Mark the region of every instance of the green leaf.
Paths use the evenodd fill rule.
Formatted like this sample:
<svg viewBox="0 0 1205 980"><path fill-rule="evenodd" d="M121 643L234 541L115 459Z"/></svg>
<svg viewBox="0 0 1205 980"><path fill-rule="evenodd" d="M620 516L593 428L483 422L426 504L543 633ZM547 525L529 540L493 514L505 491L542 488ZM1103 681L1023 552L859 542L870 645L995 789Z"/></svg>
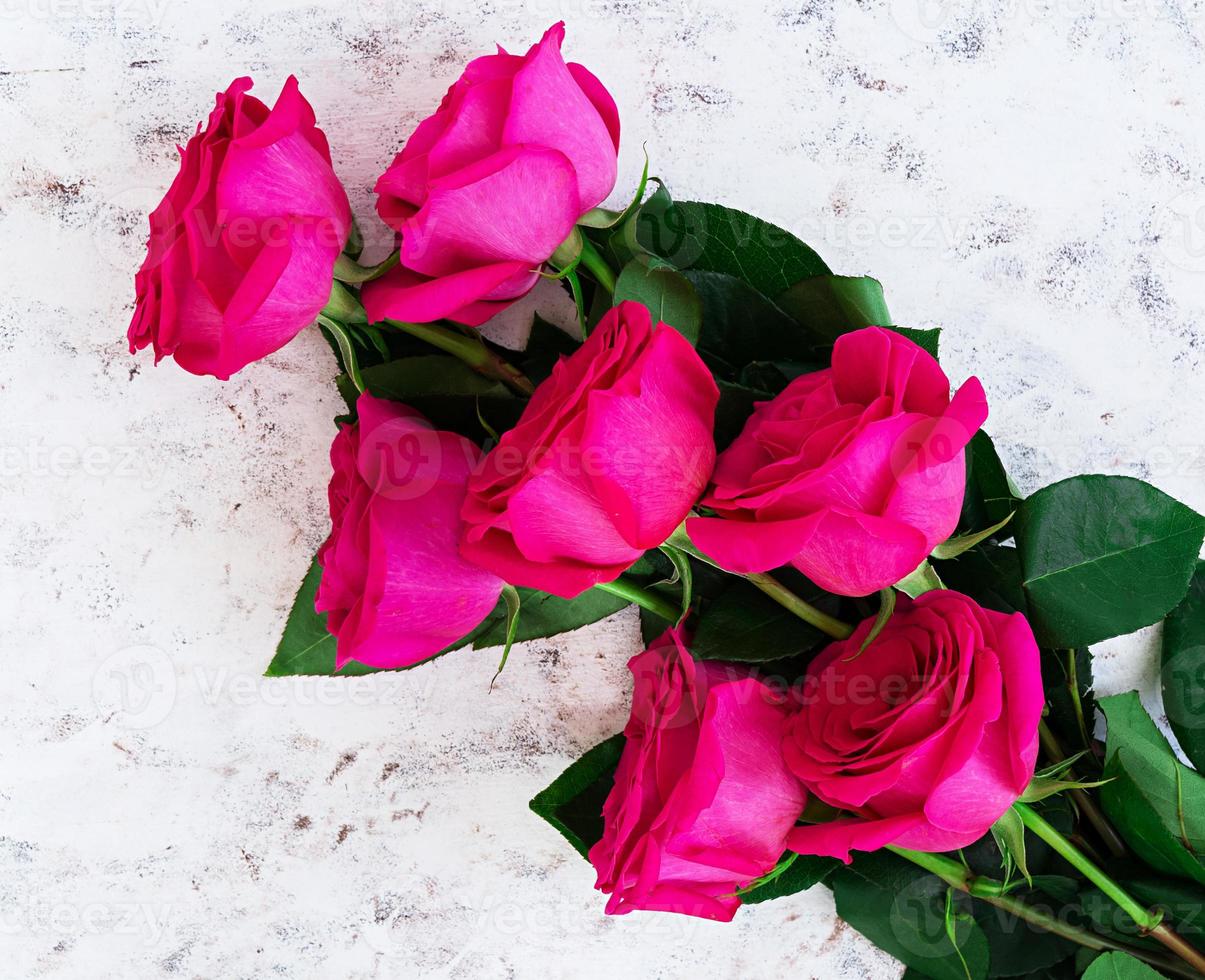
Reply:
<svg viewBox="0 0 1205 980"><path fill-rule="evenodd" d="M764 876L739 893L743 904L756 904L803 892L828 878L842 864L835 859L809 855L799 855L794 852L788 852L773 873ZM784 861L788 866L782 868Z"/></svg>
<svg viewBox="0 0 1205 980"><path fill-rule="evenodd" d="M680 273L666 266L655 266L639 257L626 264L617 279L613 296L614 305L626 301L637 301L648 308L654 322L663 322L675 328L693 344L698 343L702 312L699 298L692 283Z"/></svg>
<svg viewBox="0 0 1205 980"><path fill-rule="evenodd" d="M1083 974L1083 980L1162 980L1162 975L1144 963L1128 954L1119 952L1110 952L1097 957Z"/></svg>
<svg viewBox="0 0 1205 980"><path fill-rule="evenodd" d="M1165 709L1170 726L1184 752L1199 771L1205 771L1205 561L1197 564L1187 596L1166 618L1162 638L1162 685Z"/></svg>
<svg viewBox="0 0 1205 980"><path fill-rule="evenodd" d="M1055 778L1034 776L1017 802L1030 803L1040 801L1052 796L1075 789L1091 789L1098 788L1106 784L1109 780L1087 781L1066 780Z"/></svg>
<svg viewBox="0 0 1205 980"><path fill-rule="evenodd" d="M959 528L968 532L985 526L998 524L1019 509L1021 498L1008 476L991 439L986 432L980 430L972 438L966 449L967 478L964 502Z"/></svg>
<svg viewBox="0 0 1205 980"><path fill-rule="evenodd" d="M1181 764L1143 707L1135 691L1099 701L1107 719L1105 777L1112 780L1099 790L1105 812L1131 848L1155 870L1205 883L1205 868L1199 856L1205 851L1205 777Z"/></svg>
<svg viewBox="0 0 1205 980"><path fill-rule="evenodd" d="M916 328L908 328L897 326L889 326L892 330L911 340L928 353L935 359L938 359L941 332L939 328L920 329Z"/></svg>
<svg viewBox="0 0 1205 980"><path fill-rule="evenodd" d="M989 945L989 977L1016 977L1034 980L1060 975L1048 972L1052 967L1068 959L1079 947L1072 942L1046 932L986 902L974 902L972 912ZM1049 899L1038 895L1036 904L1049 906ZM1072 899L1076 893L1073 887L1071 894Z"/></svg>
<svg viewBox="0 0 1205 980"><path fill-rule="evenodd" d="M603 829L602 806L613 785L613 777L625 744L625 736L617 734L592 748L565 770L553 783L531 800L530 809L554 827L583 857L587 857L589 849L601 838Z"/></svg>
<svg viewBox="0 0 1205 980"><path fill-rule="evenodd" d="M805 623L754 587L740 579L734 579L727 589L703 608L697 622L691 650L698 659L753 663L776 660L809 652L830 640L824 633ZM806 601L813 601L813 597L805 596Z"/></svg>
<svg viewBox="0 0 1205 980"><path fill-rule="evenodd" d="M679 584L681 589L681 606L682 614L678 624L689 614L693 597L693 572L690 555L671 545L665 544L660 549L670 560L674 567L675 573L671 584Z"/></svg>
<svg viewBox="0 0 1205 980"><path fill-rule="evenodd" d="M880 634L892 615L896 606L897 598L895 588L880 589L880 603L875 620L856 653L844 659L853 660L867 649Z"/></svg>
<svg viewBox="0 0 1205 980"><path fill-rule="evenodd" d="M514 427L527 401L514 396L502 383L478 374L457 358L441 354L425 354L396 360L364 369L361 373L365 390L377 397L403 402L421 412L435 427L459 433L479 442L484 433L479 420L484 419L491 427L500 431ZM337 380L345 398L350 394L346 375Z"/></svg>
<svg viewBox="0 0 1205 980"><path fill-rule="evenodd" d="M1065 648L1092 644L1157 622L1184 597L1205 536L1205 518L1150 485L1131 477L1078 476L1042 489L1022 503L1016 529L1017 546L1020 551L1031 622L1042 645Z"/></svg>
<svg viewBox="0 0 1205 980"><path fill-rule="evenodd" d="M1010 807L996 821L991 828L991 832L1003 856L1006 869L1016 868L1027 881L1031 881L1026 855L1025 827L1018 812Z"/></svg>
<svg viewBox="0 0 1205 980"><path fill-rule="evenodd" d="M491 691L495 681L505 668L519 626L521 610L521 599L515 587L508 584L503 586L501 595L506 607L506 616L504 646L499 664L490 685Z"/></svg>
<svg viewBox="0 0 1205 980"><path fill-rule="evenodd" d="M1092 726L1095 715L1095 701L1092 693L1093 681L1092 657L1087 647L1075 650L1042 650L1041 657L1043 684L1048 706L1046 721L1066 750L1076 751L1089 748L1093 740Z"/></svg>
<svg viewBox="0 0 1205 980"><path fill-rule="evenodd" d="M335 320L320 314L317 321L323 329L330 335L338 349L340 363L352 383L358 391L363 391L365 387L359 367L353 343L349 334L349 328Z"/></svg>
<svg viewBox="0 0 1205 980"><path fill-rule="evenodd" d="M950 559L962 554L981 542L993 537L1011 521L1013 516L1011 512L995 525L980 531L952 537L933 549L932 556L937 559Z"/></svg>
<svg viewBox="0 0 1205 980"><path fill-rule="evenodd" d="M534 316L523 358L518 365L523 372L533 383L538 384L547 379L560 358L572 354L580 345L580 340L536 314Z"/></svg>
<svg viewBox="0 0 1205 980"><path fill-rule="evenodd" d="M752 413L756 403L768 400L773 397L769 392L752 389L720 379L715 379L720 395L715 418L715 441L718 451L725 449L739 434Z"/></svg>
<svg viewBox="0 0 1205 980"><path fill-rule="evenodd" d="M986 608L1007 613L1026 611L1025 597L1021 584L1022 575L1019 552L1014 548L992 543L982 543L954 559L933 561L933 567L948 587L970 596Z"/></svg>
<svg viewBox="0 0 1205 980"><path fill-rule="evenodd" d="M637 239L642 246L682 270L691 269L724 273L741 279L766 296L775 295L801 279L829 273L828 267L816 252L789 232L756 217L716 204L697 202L669 202L668 193L653 206L643 208L638 218Z"/></svg>
<svg viewBox="0 0 1205 980"><path fill-rule="evenodd" d="M570 601L536 590L521 587L517 590L522 610L513 639L514 643L556 636L602 620L630 604L626 600L595 589L588 590ZM473 641L475 649L505 644L507 635L507 620L505 610L496 610Z"/></svg>
<svg viewBox="0 0 1205 980"><path fill-rule="evenodd" d="M776 297L776 304L818 338L829 344L844 334L868 326L891 326L893 322L885 301L881 284L873 278L821 274L796 281Z"/></svg>
<svg viewBox="0 0 1205 980"><path fill-rule="evenodd" d="M336 638L326 629L326 615L317 613L314 608L315 597L322 574L321 567L315 558L308 569L299 589L275 655L265 672L265 676L284 676L298 674L333 675L336 656Z"/></svg>
<svg viewBox="0 0 1205 980"><path fill-rule="evenodd" d="M315 598L323 571L316 559L311 564L300 586L275 655L265 672L265 676L273 677L301 675L318 676L358 676L379 672L383 669L370 667L353 660L336 672L336 639L326 628L326 615L315 612ZM473 638L474 632L422 662L398 670L407 670L463 647Z"/></svg>
<svg viewBox="0 0 1205 980"><path fill-rule="evenodd" d="M988 976L989 953L987 940L978 924L967 913L960 914L954 919L956 947L946 933L946 885L941 880L884 851L857 855L851 867L838 869L830 879L839 916L876 945L932 980L982 980ZM968 908L970 900L960 896L959 900Z"/></svg>
<svg viewBox="0 0 1205 980"><path fill-rule="evenodd" d="M354 284L361 284L378 278L399 262L400 252L395 250L381 262L375 266L367 267L359 265L350 255L342 254L337 258L333 273L333 278L343 283Z"/></svg>
<svg viewBox="0 0 1205 980"><path fill-rule="evenodd" d="M926 559L914 571L897 583L894 587L914 599L926 592L944 588L943 582L937 573Z"/></svg>
<svg viewBox="0 0 1205 980"><path fill-rule="evenodd" d="M727 274L691 269L683 273L694 285L701 304L702 318L698 349L713 371L728 381L742 380L743 368L754 362L780 362L804 365L817 358L815 339L768 299L743 280ZM823 365L816 363L807 366L816 370Z"/></svg>

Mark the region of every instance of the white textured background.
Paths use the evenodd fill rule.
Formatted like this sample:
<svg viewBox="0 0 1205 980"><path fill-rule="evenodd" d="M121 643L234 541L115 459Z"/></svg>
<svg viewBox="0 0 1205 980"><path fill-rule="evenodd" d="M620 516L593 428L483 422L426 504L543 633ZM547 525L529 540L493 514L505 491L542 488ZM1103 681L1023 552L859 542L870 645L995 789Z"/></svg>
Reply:
<svg viewBox="0 0 1205 980"><path fill-rule="evenodd" d="M128 355L124 337L149 212L174 176L176 151L233 75L250 71L268 102L291 71L316 109L358 213L368 224L373 179L468 59L499 41L520 51L558 17L569 20L568 55L591 66L616 95L625 125L619 198L630 192L644 143L677 196L722 200L781 223L815 244L838 272L877 275L901 324L944 326L943 359L955 381L977 371L993 400L989 429L1025 492L1079 471L1137 474L1205 511L1205 223L1203 8L1171 0L1021 0L950 7L911 0L713 2L618 0L298 3L291 0L0 0L0 446L2 470L0 633L0 973L25 977L825 977L897 977L898 967L836 919L826 890L741 912L730 927L653 914L606 920L588 868L525 804L580 751L621 727L627 696L625 661L639 643L630 613L560 640L518 647L492 696L493 653L455 656L409 674L319 683L261 679L297 584L323 534L335 363L314 331L224 385ZM1152 635L1105 644L1099 668L1109 691L1149 682Z"/></svg>

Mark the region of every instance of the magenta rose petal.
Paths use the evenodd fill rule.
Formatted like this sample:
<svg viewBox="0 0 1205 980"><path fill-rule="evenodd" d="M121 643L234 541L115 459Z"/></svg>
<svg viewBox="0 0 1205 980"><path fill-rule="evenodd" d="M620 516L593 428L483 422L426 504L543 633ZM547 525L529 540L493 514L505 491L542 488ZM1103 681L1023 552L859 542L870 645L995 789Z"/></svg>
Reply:
<svg viewBox="0 0 1205 980"><path fill-rule="evenodd" d="M272 110L247 93L251 79L238 78L219 96L207 122L183 149L180 170L162 202L151 216L147 257L135 279L138 300L128 335L132 352L152 344L158 358L171 355L187 371L226 379L246 365L279 349L312 322L329 298L334 266L351 228L350 206L332 167L325 138L315 126L313 110L301 95L295 78L290 78Z"/></svg>
<svg viewBox="0 0 1205 980"><path fill-rule="evenodd" d="M506 304L492 303L485 299L502 284L525 272L529 267L523 262L506 262L482 266L438 278L427 278L397 265L379 278L365 284L361 296L370 322L392 319L413 322L426 322L447 318L472 326L478 325L502 309Z"/></svg>
<svg viewBox="0 0 1205 980"><path fill-rule="evenodd" d="M603 807L604 832L588 855L598 874L596 887L609 894L607 914L623 914L637 909L674 912L729 922L741 904L736 891L773 867L785 848L787 837L806 802L806 792L785 765L779 747L787 706L766 684L740 670L720 664L694 662L678 631L670 631L629 663L635 683L625 745L612 788Z"/></svg>
<svg viewBox="0 0 1205 980"><path fill-rule="evenodd" d="M613 188L616 177L616 144L606 122L565 64L560 49L564 36L564 24L559 23L550 28L529 54L524 65L515 75L511 105L504 132L504 142L510 144L536 144L558 149L570 160L577 175L579 213L583 213L601 202Z"/></svg>
<svg viewBox="0 0 1205 980"><path fill-rule="evenodd" d="M875 820L839 819L811 826L795 827L787 837L787 846L792 850L802 854L831 857L850 863L852 859L851 850L875 851L895 842L923 821L920 816L907 815Z"/></svg>
<svg viewBox="0 0 1205 980"><path fill-rule="evenodd" d="M403 233L402 260L407 268L429 276L449 275L476 265L517 260L526 262L533 269L539 266L570 233L579 214L570 203L576 179L568 160L559 151L536 147L509 147L454 173L431 182L427 199L417 214L407 222ZM531 194L532 187L542 188L540 194Z"/></svg>
<svg viewBox="0 0 1205 980"><path fill-rule="evenodd" d="M876 639L862 649L871 621L864 621L849 639L832 644L813 661L799 700L800 707L786 725L783 752L787 764L810 792L854 816L793 831L790 845L803 853L825 854L849 860L849 849L874 850L889 844L924 851L950 851L977 841L1019 797L1033 775L1042 700L1038 649L1024 617L988 611L959 593L936 589L914 600L902 597Z"/></svg>
<svg viewBox="0 0 1205 980"><path fill-rule="evenodd" d="M579 217L607 196L615 185L619 123L613 100L594 76L580 66L567 66L559 53L565 29L558 23L522 57L503 52L474 59L449 89L436 111L419 125L376 185L378 215L402 236L400 259L402 268L435 279L415 296L399 295L388 316L423 322L446 318L475 327L530 291L538 281L538 271L569 235ZM470 276L484 267L519 262L525 271L488 291L458 300L441 294L458 286L457 276Z"/></svg>
<svg viewBox="0 0 1205 980"><path fill-rule="evenodd" d="M314 606L328 615L327 627L337 638L337 667L354 660L375 668L406 667L433 656L473 630L494 609L504 584L498 577L464 560L459 553L460 511L469 474L481 452L463 436L433 429L415 410L362 393L357 403L359 422L342 429L331 447L332 475L329 491L332 531L318 555L322 573Z"/></svg>
<svg viewBox="0 0 1205 980"><path fill-rule="evenodd" d="M461 552L515 584L543 589L569 599L592 585L613 580L648 548L657 546L683 521L701 493L714 451L712 432L718 391L694 349L667 325L652 326L647 308L627 301L609 311L580 349L562 360L538 388L515 427L503 435L472 479L462 514L466 525ZM632 425L637 433L657 434L657 442L633 454ZM664 476L655 491L649 488L646 465ZM672 456L668 475L657 454Z"/></svg>
<svg viewBox="0 0 1205 980"><path fill-rule="evenodd" d="M791 563L827 591L857 597L894 584L917 568L923 559L956 529L967 481L963 449L987 416L986 400L977 379L970 379L951 401L948 379L931 355L895 331L869 326L837 338L830 369L799 376L771 401L758 404L737 439L718 458L712 484L702 502L715 516L689 524L693 541L727 570L745 574ZM798 551L791 555L779 531L789 534Z"/></svg>

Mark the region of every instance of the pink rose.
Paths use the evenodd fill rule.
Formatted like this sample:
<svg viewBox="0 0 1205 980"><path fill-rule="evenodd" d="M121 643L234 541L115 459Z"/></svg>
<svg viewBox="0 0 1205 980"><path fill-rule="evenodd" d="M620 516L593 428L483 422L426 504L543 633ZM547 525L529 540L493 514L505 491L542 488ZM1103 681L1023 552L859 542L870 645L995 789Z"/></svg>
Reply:
<svg viewBox="0 0 1205 980"><path fill-rule="evenodd" d="M457 547L466 480L481 456L478 447L460 435L434 429L419 413L405 406L362 393L357 402L358 423L344 426L333 442L331 454L333 473L328 493L333 531L318 553L322 576L316 599L316 611L328 613L327 627L337 638L337 668L353 659L376 668L406 667L438 653L476 627L494 609L503 585L497 577L461 559Z"/></svg>
<svg viewBox="0 0 1205 980"><path fill-rule="evenodd" d="M714 464L713 424L718 392L710 373L686 338L665 323L652 324L649 311L640 303L626 302L611 310L581 347L556 365L550 378L539 386L515 428L505 433L470 480L463 516L467 525L460 549L465 557L511 582L571 598L593 585L615 579L647 550L662 545L701 495Z"/></svg>
<svg viewBox="0 0 1205 980"><path fill-rule="evenodd" d="M604 835L588 854L598 874L596 887L609 895L607 914L622 914L635 909L675 912L729 922L741 903L733 892L772 869L786 848L786 837L804 808L807 794L785 765L781 753L781 734L787 711L780 696L762 682L730 666L693 660L677 631L670 630L647 651L629 661L635 681L630 719L625 729L626 742L604 810Z"/></svg>
<svg viewBox="0 0 1205 980"><path fill-rule="evenodd" d="M128 333L131 354L153 343L157 360L173 355L179 365L193 374L210 374L224 380L248 364L279 349L315 319L330 297L334 264L348 238L352 218L347 196L333 171L327 142L294 78L289 77L272 111L248 93L250 78L236 79L218 98L204 131L201 127L183 150L180 170L160 205L151 215L148 254L136 278L137 305Z"/></svg>
<svg viewBox="0 0 1205 980"><path fill-rule="evenodd" d="M894 584L912 572L957 526L965 489L964 448L988 415L982 384L971 377L951 400L949 381L933 357L897 332L871 326L842 336L835 343L831 369L800 376L772 401L759 404L736 441L720 456L710 490L702 502L718 516L690 520L687 531L696 546L728 570L745 574L791 564L823 588L842 595L862 596Z"/></svg>
<svg viewBox="0 0 1205 980"><path fill-rule="evenodd" d="M803 690L803 705L787 725L783 749L788 766L821 801L856 815L793 830L789 846L800 853L838 857L848 862L850 849L874 850L889 844L922 851L948 851L974 843L1015 802L1033 777L1044 698L1038 648L1026 618L983 609L961 593L933 590L912 601L903 596L880 635L858 656L873 620L865 620L849 639L832 644L812 662Z"/></svg>
<svg viewBox="0 0 1205 980"><path fill-rule="evenodd" d="M448 318L477 326L531 289L539 279L539 268L569 235L579 217L608 196L615 183L620 120L613 99L599 81L581 65L564 63L560 51L565 26L558 22L524 57L500 52L473 60L450 88L436 112L421 123L376 185L379 216L401 235L400 265L364 289L363 299L371 321L393 318L415 323Z"/></svg>

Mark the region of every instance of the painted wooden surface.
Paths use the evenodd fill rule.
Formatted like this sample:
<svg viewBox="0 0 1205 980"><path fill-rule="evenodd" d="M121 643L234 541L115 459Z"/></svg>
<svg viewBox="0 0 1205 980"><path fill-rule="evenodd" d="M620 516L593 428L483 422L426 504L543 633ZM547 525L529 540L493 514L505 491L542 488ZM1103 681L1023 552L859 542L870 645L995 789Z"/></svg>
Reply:
<svg viewBox="0 0 1205 980"><path fill-rule="evenodd" d="M774 220L815 244L838 272L877 275L901 324L944 327L943 360L955 381L977 372L992 399L990 430L1024 492L1077 472L1131 473L1205 509L1205 186L1201 4L1107 1L949 5L918 0L456 2L233 0L4 0L0 10L0 444L3 454L0 601L5 677L0 692L0 942L6 975L33 977L898 977L899 967L837 919L825 890L743 911L730 927L658 915L606 919L589 869L525 804L580 751L622 726L637 628L630 611L563 639L520 645L491 695L494 652L450 658L412 673L344 683L262 679L294 590L326 528L326 453L337 407L331 354L314 331L225 385L127 354L124 338L148 212L174 176L176 150L232 77L249 72L267 99L295 72L331 140L337 168L367 224L374 178L468 59L500 42L521 49L561 16L568 21L567 53L595 69L618 99L624 126L619 200L631 191L646 147L678 197L719 200ZM1154 631L1100 648L1102 688L1150 687Z"/></svg>

